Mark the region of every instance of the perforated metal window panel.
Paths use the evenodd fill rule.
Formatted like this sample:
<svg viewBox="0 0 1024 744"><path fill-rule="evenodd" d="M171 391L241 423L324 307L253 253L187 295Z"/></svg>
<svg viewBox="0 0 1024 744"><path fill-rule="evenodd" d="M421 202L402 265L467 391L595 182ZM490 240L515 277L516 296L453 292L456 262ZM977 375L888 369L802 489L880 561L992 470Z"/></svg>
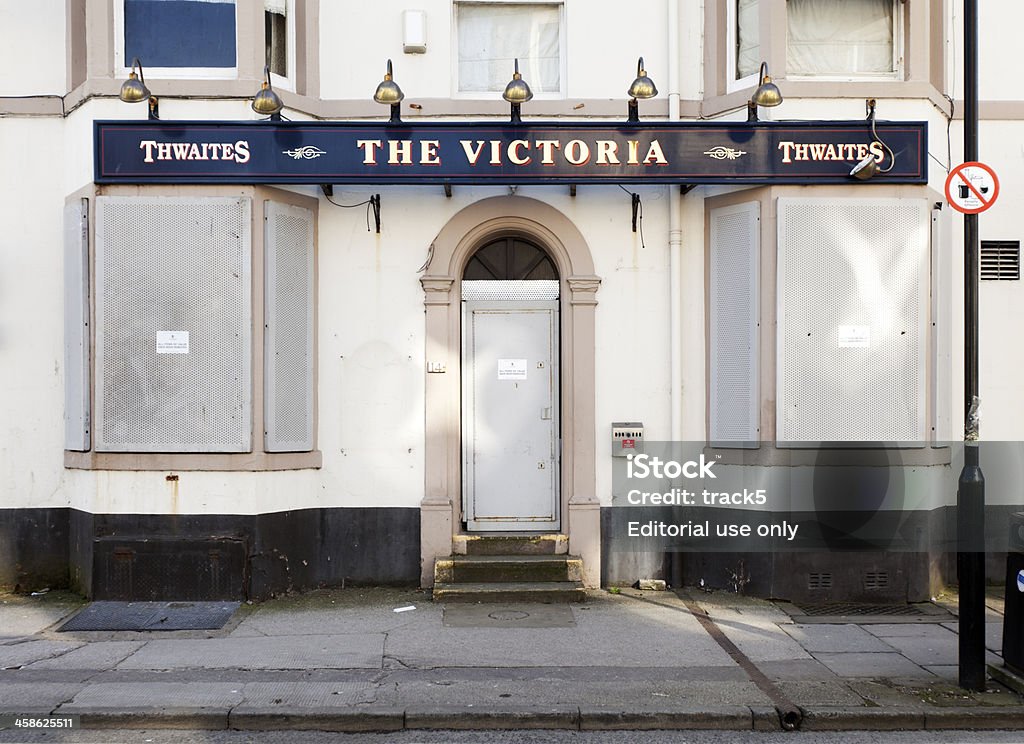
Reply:
<svg viewBox="0 0 1024 744"><path fill-rule="evenodd" d="M97 199L96 257L96 449L102 451L172 452L242 452L251 451L251 200L219 197L101 197ZM188 332L187 353L167 353L167 345L158 350L158 332Z"/></svg>
<svg viewBox="0 0 1024 744"><path fill-rule="evenodd" d="M559 296L559 280L463 280L461 284L462 301L542 301L557 300Z"/></svg>
<svg viewBox="0 0 1024 744"><path fill-rule="evenodd" d="M91 445L89 395L90 380L89 285L88 200L83 198L66 203L64 210L64 285L65 289L64 320L65 450L88 451Z"/></svg>
<svg viewBox="0 0 1024 744"><path fill-rule="evenodd" d="M920 445L925 439L929 250L929 213L925 200L897 199L778 199L778 328L777 433L779 446L813 445L825 442Z"/></svg>
<svg viewBox="0 0 1024 744"><path fill-rule="evenodd" d="M314 264L314 236L312 211L267 200L265 204L266 297L265 304L265 449L270 452L309 451L313 448L314 430L313 392Z"/></svg>
<svg viewBox="0 0 1024 744"><path fill-rule="evenodd" d="M710 214L710 329L710 438L713 446L734 447L757 447L759 436L759 341L759 202L751 202L712 210Z"/></svg>

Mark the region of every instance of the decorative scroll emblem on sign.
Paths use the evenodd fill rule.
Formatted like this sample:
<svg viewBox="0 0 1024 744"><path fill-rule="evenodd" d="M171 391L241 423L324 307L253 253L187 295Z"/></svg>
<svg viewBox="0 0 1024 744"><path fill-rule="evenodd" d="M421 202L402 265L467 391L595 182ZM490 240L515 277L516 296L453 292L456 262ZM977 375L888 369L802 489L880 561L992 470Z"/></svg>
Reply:
<svg viewBox="0 0 1024 744"><path fill-rule="evenodd" d="M746 152L722 146L718 146L702 153L717 160L735 160L746 154Z"/></svg>
<svg viewBox="0 0 1024 744"><path fill-rule="evenodd" d="M297 160L306 159L316 159L327 152L311 145L308 145L303 147L292 150L285 150L281 152Z"/></svg>
<svg viewBox="0 0 1024 744"><path fill-rule="evenodd" d="M731 147L724 147L720 145L711 149L705 150L705 155L718 161L734 161L747 154L745 151L740 149L734 149Z"/></svg>

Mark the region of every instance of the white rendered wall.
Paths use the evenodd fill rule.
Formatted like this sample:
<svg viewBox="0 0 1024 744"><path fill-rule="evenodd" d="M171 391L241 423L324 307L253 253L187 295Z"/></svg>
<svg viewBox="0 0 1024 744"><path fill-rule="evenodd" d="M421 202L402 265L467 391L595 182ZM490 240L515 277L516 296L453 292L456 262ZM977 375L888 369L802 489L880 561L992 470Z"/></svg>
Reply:
<svg viewBox="0 0 1024 744"><path fill-rule="evenodd" d="M384 72L386 60L392 57L396 78L409 100L458 97L457 84L453 73L454 17L451 0L427 0L414 3L373 3L325 2L320 4L321 97L325 99L370 99ZM664 24L668 0L636 0L627 4L616 0L565 0L565 57L568 68L563 86L566 98L622 99L625 114L626 91L636 74L637 57L643 56L649 74L663 87L667 82L667 36ZM408 8L426 12L427 48L426 54L404 54L402 50L402 12ZM681 25L699 30L702 17L697 2L682 2ZM683 67L692 71L700 68L699 50L690 44L684 53ZM698 77L691 73L686 80L692 95Z"/></svg>
<svg viewBox="0 0 1024 744"><path fill-rule="evenodd" d="M0 96L54 95L61 96L67 92L67 82L65 25L66 0L33 0L29 3L11 2L0 3L0 49L4 50L4 64L0 65Z"/></svg>
<svg viewBox="0 0 1024 744"><path fill-rule="evenodd" d="M67 492L62 488L63 462L64 347L63 342L63 237L62 216L64 195L60 187L62 169L61 120L5 118L0 119L0 163L6 176L0 189L0 221L4 226L0 246L0 423L0 508L67 506Z"/></svg>

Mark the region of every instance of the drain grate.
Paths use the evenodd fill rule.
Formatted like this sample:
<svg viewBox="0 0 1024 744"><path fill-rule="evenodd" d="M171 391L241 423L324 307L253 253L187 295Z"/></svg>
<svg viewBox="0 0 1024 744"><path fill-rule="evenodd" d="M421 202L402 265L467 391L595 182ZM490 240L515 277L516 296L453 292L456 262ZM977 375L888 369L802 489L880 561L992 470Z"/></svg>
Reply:
<svg viewBox="0 0 1024 744"><path fill-rule="evenodd" d="M824 604L796 604L803 614L814 617L829 616L886 616L919 617L928 614L911 605L873 604L832 603Z"/></svg>
<svg viewBox="0 0 1024 744"><path fill-rule="evenodd" d="M96 601L90 604L60 627L58 631L107 631L202 630L222 628L240 606L239 602L136 602Z"/></svg>

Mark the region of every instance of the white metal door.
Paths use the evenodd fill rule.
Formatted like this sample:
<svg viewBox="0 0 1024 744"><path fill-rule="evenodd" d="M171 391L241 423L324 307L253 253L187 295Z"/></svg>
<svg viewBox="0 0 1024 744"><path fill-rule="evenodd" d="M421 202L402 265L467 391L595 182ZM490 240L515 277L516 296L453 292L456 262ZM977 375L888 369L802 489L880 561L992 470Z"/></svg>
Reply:
<svg viewBox="0 0 1024 744"><path fill-rule="evenodd" d="M536 300L465 301L463 331L463 473L464 513L467 529L483 531L526 531L559 529L558 302Z"/></svg>

